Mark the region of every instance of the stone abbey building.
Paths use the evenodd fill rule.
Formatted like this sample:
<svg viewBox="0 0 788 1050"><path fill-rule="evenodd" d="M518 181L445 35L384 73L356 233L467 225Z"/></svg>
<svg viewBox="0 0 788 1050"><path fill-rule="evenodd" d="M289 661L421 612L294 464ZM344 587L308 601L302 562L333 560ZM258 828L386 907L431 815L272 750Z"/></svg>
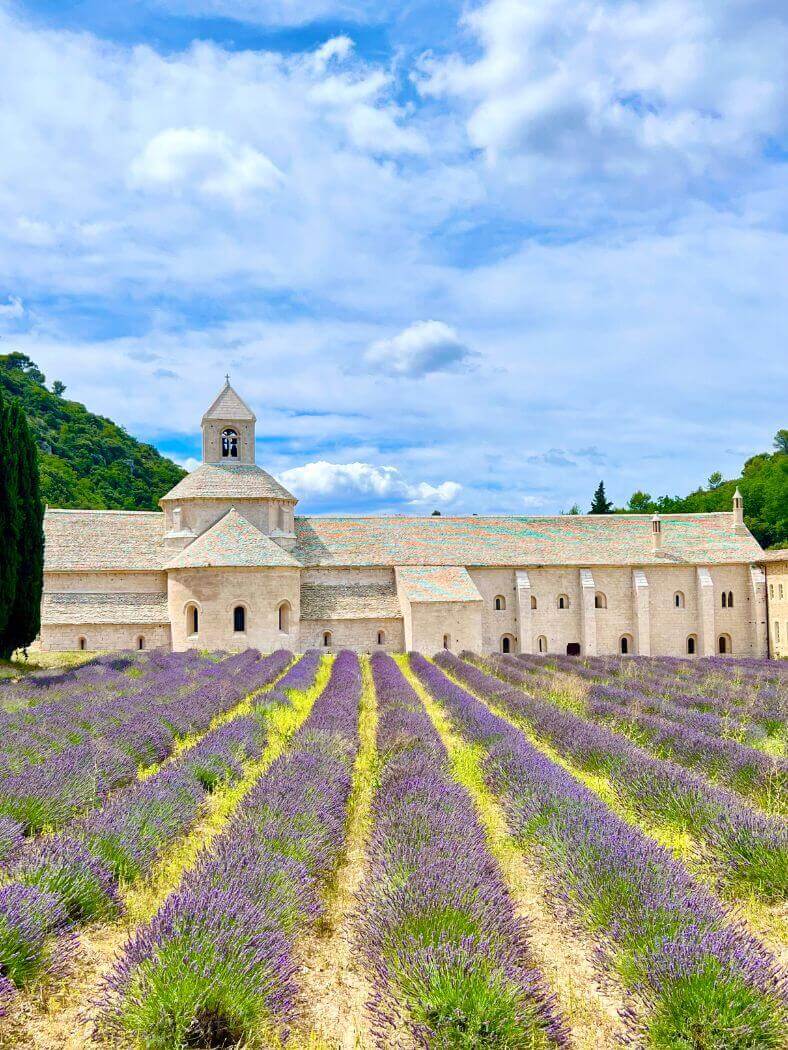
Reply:
<svg viewBox="0 0 788 1050"><path fill-rule="evenodd" d="M48 510L45 517L46 558L40 646L47 649L200 648L207 649L345 647L361 651L414 649L430 653L442 648L548 653L766 656L768 651L767 558L744 524L742 500L737 492L731 513L654 516L457 517L433 516L320 517L295 515L297 499L255 462L255 416L228 382L202 419L203 463L160 500L161 512Z"/></svg>

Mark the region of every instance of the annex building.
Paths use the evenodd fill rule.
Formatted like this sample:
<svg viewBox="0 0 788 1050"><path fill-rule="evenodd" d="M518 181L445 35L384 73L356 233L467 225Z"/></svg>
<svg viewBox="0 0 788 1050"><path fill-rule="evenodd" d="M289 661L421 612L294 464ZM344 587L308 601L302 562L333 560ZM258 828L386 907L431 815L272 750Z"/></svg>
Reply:
<svg viewBox="0 0 788 1050"><path fill-rule="evenodd" d="M251 646L267 651L282 647L298 651L311 647L433 651L437 649L598 654L767 656L769 642L768 559L744 524L742 500L737 491L730 513L654 516L404 516L330 517L296 515L297 499L255 462L255 416L228 381L202 419L203 462L160 500L161 512L46 510L45 578L39 646L46 649L197 648L235 650ZM785 562L772 561L774 569L784 573Z"/></svg>

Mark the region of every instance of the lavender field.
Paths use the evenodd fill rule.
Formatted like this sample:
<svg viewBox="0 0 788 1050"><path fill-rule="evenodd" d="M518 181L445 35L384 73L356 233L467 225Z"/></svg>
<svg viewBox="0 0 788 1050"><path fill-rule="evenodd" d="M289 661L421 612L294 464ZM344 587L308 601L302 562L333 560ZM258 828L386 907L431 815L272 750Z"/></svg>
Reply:
<svg viewBox="0 0 788 1050"><path fill-rule="evenodd" d="M440 652L436 657L275 652L266 656L252 650L237 655L151 652L102 656L79 666L0 682L0 1047L259 1048L561 1048L649 1047L682 1050L767 1050L785 1047L788 1028L788 817L786 743L788 668L776 662L519 656Z"/></svg>

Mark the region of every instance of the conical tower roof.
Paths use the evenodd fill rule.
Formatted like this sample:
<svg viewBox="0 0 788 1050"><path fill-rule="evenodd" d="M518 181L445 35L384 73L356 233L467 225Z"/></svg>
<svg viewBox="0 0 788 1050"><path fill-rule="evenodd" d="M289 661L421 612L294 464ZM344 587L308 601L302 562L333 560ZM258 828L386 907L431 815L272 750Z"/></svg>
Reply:
<svg viewBox="0 0 788 1050"><path fill-rule="evenodd" d="M213 420L224 421L244 421L255 422L256 416L231 385L227 375L224 386L202 418L203 423Z"/></svg>

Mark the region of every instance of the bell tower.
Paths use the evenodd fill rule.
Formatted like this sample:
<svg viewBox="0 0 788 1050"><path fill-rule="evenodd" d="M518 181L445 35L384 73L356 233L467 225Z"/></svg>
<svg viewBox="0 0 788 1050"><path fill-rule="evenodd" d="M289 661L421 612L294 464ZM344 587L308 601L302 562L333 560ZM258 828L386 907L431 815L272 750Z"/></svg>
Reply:
<svg viewBox="0 0 788 1050"><path fill-rule="evenodd" d="M255 460L255 415L233 388L227 374L224 386L202 419L203 451L203 463L234 465L241 464L253 464Z"/></svg>

